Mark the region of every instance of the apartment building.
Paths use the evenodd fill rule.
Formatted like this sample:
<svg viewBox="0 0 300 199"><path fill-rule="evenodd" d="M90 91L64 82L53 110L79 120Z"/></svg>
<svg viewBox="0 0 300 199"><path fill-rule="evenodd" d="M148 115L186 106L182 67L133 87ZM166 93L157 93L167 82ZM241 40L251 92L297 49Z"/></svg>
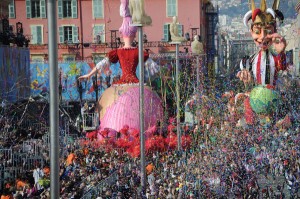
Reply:
<svg viewBox="0 0 300 199"><path fill-rule="evenodd" d="M113 48L117 48L120 44L120 40L118 30L122 22L119 12L120 0L57 0L57 29L59 60L62 61L89 60L96 60L102 57ZM207 36L206 23L206 14L205 9L207 4L211 2L207 0L145 0L145 9L147 14L151 16L153 21L151 26L144 27L144 47L155 53L160 53L174 51L174 47L167 44L170 39L169 32L169 25L172 21L172 16L178 16L179 28L182 35L192 38L193 35L200 35L205 45ZM24 35L31 39L29 45L31 55L31 59L40 61L47 60L48 54L48 32L53 30L48 29L47 19L50 15L47 12L47 0L11 0L9 7L9 21L14 31L16 27L16 23L21 22ZM179 48L183 51L184 45Z"/></svg>

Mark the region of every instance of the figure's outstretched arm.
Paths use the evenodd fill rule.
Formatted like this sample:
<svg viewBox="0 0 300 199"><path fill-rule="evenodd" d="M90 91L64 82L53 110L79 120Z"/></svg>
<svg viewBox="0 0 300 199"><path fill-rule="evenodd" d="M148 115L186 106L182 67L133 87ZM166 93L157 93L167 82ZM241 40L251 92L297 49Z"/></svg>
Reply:
<svg viewBox="0 0 300 199"><path fill-rule="evenodd" d="M97 63L97 65L87 74L79 77L78 79L81 80L85 80L85 79L89 80L91 76L95 74L98 70L101 72L106 70L108 69L110 65L110 61L109 61L108 57L105 57L104 59Z"/></svg>
<svg viewBox="0 0 300 199"><path fill-rule="evenodd" d="M155 61L150 58L149 57L145 63L145 79L151 78L153 76L159 72L160 68L160 67Z"/></svg>

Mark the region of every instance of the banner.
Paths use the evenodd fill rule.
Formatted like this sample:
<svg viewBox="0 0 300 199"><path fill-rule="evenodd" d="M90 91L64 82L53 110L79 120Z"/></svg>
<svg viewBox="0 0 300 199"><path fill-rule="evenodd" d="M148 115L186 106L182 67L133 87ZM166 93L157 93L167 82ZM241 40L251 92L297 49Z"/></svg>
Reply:
<svg viewBox="0 0 300 199"><path fill-rule="evenodd" d="M57 80L62 87L62 101L80 101L79 86L77 80L79 76L89 73L95 65L94 63L90 64L83 62L72 62L68 63L59 63L58 65L59 79ZM47 92L51 92L49 89L49 64L41 62L34 62L30 64L30 81L31 95L35 96L39 94ZM116 77L122 73L118 64L113 64L108 71L104 71L100 74L97 74L98 96L99 98L106 88L110 86ZM93 78L88 81L81 81L82 95L82 99L87 101L96 100L96 93L93 86L92 82Z"/></svg>
<svg viewBox="0 0 300 199"><path fill-rule="evenodd" d="M19 48L7 46L0 46L0 101L5 100L9 102L14 102L20 99L27 98L30 96L30 56L29 49L23 48Z"/></svg>

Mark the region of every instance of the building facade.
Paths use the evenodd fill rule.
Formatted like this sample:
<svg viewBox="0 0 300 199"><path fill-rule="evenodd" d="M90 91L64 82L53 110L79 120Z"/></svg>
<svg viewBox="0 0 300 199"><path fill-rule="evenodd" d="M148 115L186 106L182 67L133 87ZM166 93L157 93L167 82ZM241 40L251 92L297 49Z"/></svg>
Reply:
<svg viewBox="0 0 300 199"><path fill-rule="evenodd" d="M9 11L9 7L8 5L10 4L11 0L1 0L0 3L0 19L4 18L4 17L8 16Z"/></svg>
<svg viewBox="0 0 300 199"><path fill-rule="evenodd" d="M283 33L287 41L287 44L286 51L288 51L288 61L287 59L288 64L290 64L294 65L294 70L295 68L294 74L299 77L300 77L300 48L299 50L300 46L300 2L298 2L295 7L295 9L297 13L297 17L295 20Z"/></svg>
<svg viewBox="0 0 300 199"><path fill-rule="evenodd" d="M117 48L122 42L119 36L118 30L122 22L119 12L120 0L57 0L57 28L59 45L58 56L61 61L90 60L94 60L101 59L109 51L113 48ZM207 41L206 18L206 6L209 1L205 0L145 0L145 7L146 13L152 17L152 25L144 28L144 48L149 50L154 53L161 53L173 51L175 50L174 46L169 45L169 25L172 21L172 16L178 16L179 25L179 29L182 35L192 39L194 35L200 35L205 46ZM47 21L49 14L47 11L47 0L13 0L9 5L9 20L13 30L16 23L21 22L24 34L30 41L29 46L31 54L31 59L39 61L47 60L48 54L48 33L49 31ZM185 42L180 48L182 52L185 45L189 47L189 42Z"/></svg>

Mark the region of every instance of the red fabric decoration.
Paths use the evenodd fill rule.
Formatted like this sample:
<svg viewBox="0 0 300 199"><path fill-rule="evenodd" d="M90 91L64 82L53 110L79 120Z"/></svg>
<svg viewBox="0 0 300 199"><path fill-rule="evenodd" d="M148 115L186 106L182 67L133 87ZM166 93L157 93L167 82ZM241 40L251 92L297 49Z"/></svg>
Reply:
<svg viewBox="0 0 300 199"><path fill-rule="evenodd" d="M86 132L86 137L90 139L96 139L97 137L97 131L92 131L87 133Z"/></svg>
<svg viewBox="0 0 300 199"><path fill-rule="evenodd" d="M166 143L170 149L175 149L177 145L177 135L174 133L169 133L168 137L166 139Z"/></svg>
<svg viewBox="0 0 300 199"><path fill-rule="evenodd" d="M139 130L135 129L132 129L130 133L130 135L134 137L135 138L139 137Z"/></svg>
<svg viewBox="0 0 300 199"><path fill-rule="evenodd" d="M170 117L169 119L169 123L175 123L175 121L176 121L174 117Z"/></svg>
<svg viewBox="0 0 300 199"><path fill-rule="evenodd" d="M285 53L280 53L276 56L274 56L274 59L277 72L278 71L282 70L286 70L287 68L286 60L286 56Z"/></svg>
<svg viewBox="0 0 300 199"><path fill-rule="evenodd" d="M108 57L110 62L113 63L117 63L119 60L117 53L117 49L115 50L113 50L108 53L107 56Z"/></svg>
<svg viewBox="0 0 300 199"><path fill-rule="evenodd" d="M262 11L258 8L257 8L253 11L252 16L252 21L254 22L257 15L259 15L261 12Z"/></svg>
<svg viewBox="0 0 300 199"><path fill-rule="evenodd" d="M257 65L256 72L256 78L259 85L263 84L261 82L261 52L262 54L261 50L259 53Z"/></svg>
<svg viewBox="0 0 300 199"><path fill-rule="evenodd" d="M245 119L247 124L254 124L254 113L251 107L250 103L250 99L251 98L247 97L244 102L244 107L245 111L244 113Z"/></svg>
<svg viewBox="0 0 300 199"><path fill-rule="evenodd" d="M166 146L167 146L165 143L165 139L161 136L154 136L146 140L145 145L146 151L148 154L153 152L157 151L161 152L166 150Z"/></svg>
<svg viewBox="0 0 300 199"><path fill-rule="evenodd" d="M182 142L181 142L183 150L184 149L186 149L190 147L192 142L191 139L192 138L188 135L183 135L181 138Z"/></svg>
<svg viewBox="0 0 300 199"><path fill-rule="evenodd" d="M128 132L129 127L128 129L125 125L120 131L122 139L123 138L128 138L129 136L129 130Z"/></svg>
<svg viewBox="0 0 300 199"><path fill-rule="evenodd" d="M108 54L109 61L113 63L117 63L118 61L120 62L120 66L122 70L122 75L120 79L120 80L113 84L119 84L134 83L138 83L139 81L136 75L136 70L138 63L138 48L121 48L119 49L110 51ZM148 60L149 55L148 53L144 52L144 61Z"/></svg>
<svg viewBox="0 0 300 199"><path fill-rule="evenodd" d="M175 131L176 130L176 126L175 126L171 124L168 126L168 132L171 133Z"/></svg>
<svg viewBox="0 0 300 199"><path fill-rule="evenodd" d="M126 149L130 147L132 144L129 140L129 139L120 138L116 141L115 142L115 143L117 147Z"/></svg>
<svg viewBox="0 0 300 199"><path fill-rule="evenodd" d="M147 131L145 133L146 138L148 138L152 137L157 130L157 129L156 125L153 126L147 129Z"/></svg>
<svg viewBox="0 0 300 199"><path fill-rule="evenodd" d="M99 133L105 138L108 137L109 129L105 128L104 130Z"/></svg>
<svg viewBox="0 0 300 199"><path fill-rule="evenodd" d="M148 139L145 141L145 148L147 153L149 153L155 151L155 146L156 148L155 143L156 145L155 138L153 137Z"/></svg>
<svg viewBox="0 0 300 199"><path fill-rule="evenodd" d="M140 144L139 143L136 145L134 145L125 151L131 156L131 157L136 158L140 156Z"/></svg>

